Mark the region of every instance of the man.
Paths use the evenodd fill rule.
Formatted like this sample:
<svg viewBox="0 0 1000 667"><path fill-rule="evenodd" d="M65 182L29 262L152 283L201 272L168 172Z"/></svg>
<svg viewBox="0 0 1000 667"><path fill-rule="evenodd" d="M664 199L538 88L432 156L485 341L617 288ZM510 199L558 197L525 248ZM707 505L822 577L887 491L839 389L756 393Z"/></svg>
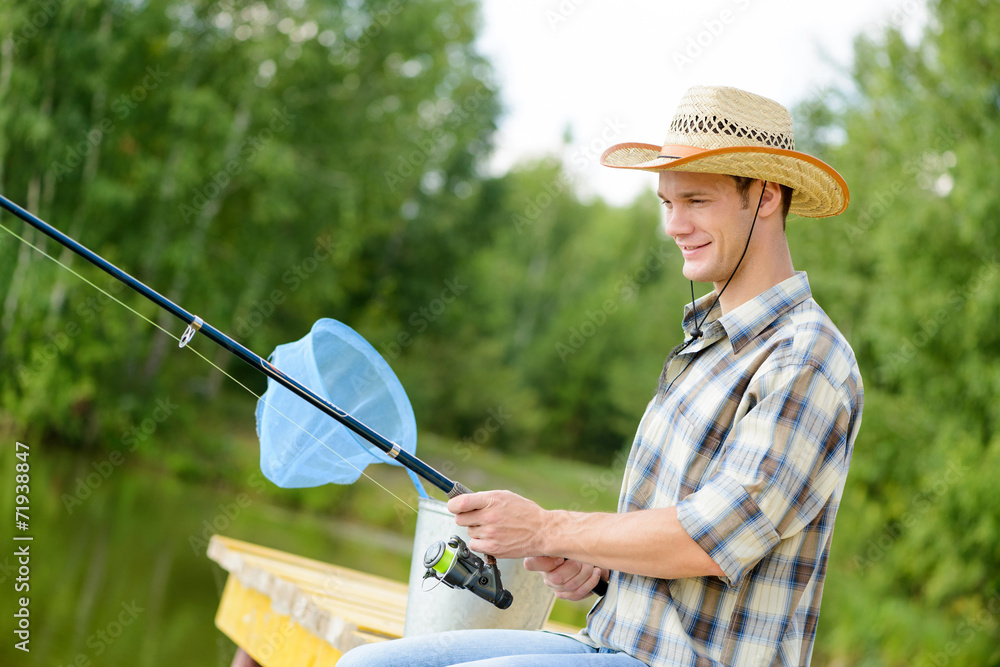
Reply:
<svg viewBox="0 0 1000 667"><path fill-rule="evenodd" d="M468 529L471 549L504 558L525 557L525 566L540 572L559 597L582 600L602 578L609 584L578 636L496 630L466 631L389 642L348 653L342 665L694 665L806 665L810 662L834 522L861 418L863 399L861 378L851 347L812 298L805 273L795 273L784 232L786 213L819 218L843 212L849 199L845 182L831 167L794 149L790 112L776 102L732 88L700 87L689 90L676 112L664 146L630 143L613 146L601 158L605 166L659 172L658 192L666 209L666 231L679 246L688 280L714 283L714 291L686 308L683 326L687 338L667 357L655 395L640 423L625 471L617 514L548 511L508 491L494 491L454 497L447 506Z"/></svg>

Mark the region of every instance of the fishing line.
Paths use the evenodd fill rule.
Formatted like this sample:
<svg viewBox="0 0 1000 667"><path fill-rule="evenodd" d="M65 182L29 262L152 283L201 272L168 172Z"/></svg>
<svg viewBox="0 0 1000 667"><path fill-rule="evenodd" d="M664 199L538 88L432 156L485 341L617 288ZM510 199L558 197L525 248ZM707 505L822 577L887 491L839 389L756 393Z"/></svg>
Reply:
<svg viewBox="0 0 1000 667"><path fill-rule="evenodd" d="M362 438L407 469L419 493L425 497L417 476L428 481L452 498L472 491L459 482L450 479L422 461L402 447L366 425L278 368L273 364L157 292L46 222L0 195L0 206L75 253L186 323L187 327L179 338L0 223L0 227L10 235L54 262L126 309L177 341L184 348L200 330L206 337L264 374L272 381L280 385ZM503 587L500 572L494 557L485 553L485 563L456 537L452 562L456 569L461 564L460 572L451 567L443 573L431 568L425 553L426 576L439 576L451 588L465 588L500 609L506 609L512 602L511 593ZM346 463L415 513L415 509L298 423L202 354L194 350L204 361L243 388L265 405ZM358 442L362 450L370 452L369 448ZM353 330L349 330L353 336L364 342ZM370 354L379 357L373 348Z"/></svg>
<svg viewBox="0 0 1000 667"><path fill-rule="evenodd" d="M259 400L263 400L268 406L322 446L335 454L363 476L414 512L418 511L386 487L380 483L313 434L269 403L264 398L190 345L184 345L200 358ZM176 341L180 342L181 338L122 301L70 267L32 243L1 223L0 228L10 235L52 261L101 293Z"/></svg>

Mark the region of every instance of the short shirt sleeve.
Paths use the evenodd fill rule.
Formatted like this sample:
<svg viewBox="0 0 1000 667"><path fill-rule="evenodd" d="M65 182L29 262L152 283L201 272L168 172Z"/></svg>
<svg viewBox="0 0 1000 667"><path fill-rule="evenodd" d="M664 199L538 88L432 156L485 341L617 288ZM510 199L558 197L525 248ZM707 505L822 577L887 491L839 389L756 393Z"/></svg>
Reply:
<svg viewBox="0 0 1000 667"><path fill-rule="evenodd" d="M721 449L722 459L716 473L704 485L678 503L678 518L685 531L718 563L730 585L737 586L743 575L785 538L795 535L815 519L847 476L852 410L844 396L814 364L807 364L782 367L765 373L750 393L760 399L734 426Z"/></svg>

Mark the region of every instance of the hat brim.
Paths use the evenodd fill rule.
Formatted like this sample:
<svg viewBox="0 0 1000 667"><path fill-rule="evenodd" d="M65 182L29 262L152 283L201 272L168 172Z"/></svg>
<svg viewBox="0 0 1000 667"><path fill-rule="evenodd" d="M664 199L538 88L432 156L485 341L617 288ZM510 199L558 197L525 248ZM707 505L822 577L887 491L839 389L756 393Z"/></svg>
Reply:
<svg viewBox="0 0 1000 667"><path fill-rule="evenodd" d="M844 212L849 202L849 192L846 182L833 168L817 158L797 151L759 146L737 146L712 149L702 149L685 146L663 146L640 143L623 143L612 146L603 153L600 160L602 165L614 168L650 171L675 171L722 174L757 178L789 186L794 190L789 213L814 218L834 216Z"/></svg>

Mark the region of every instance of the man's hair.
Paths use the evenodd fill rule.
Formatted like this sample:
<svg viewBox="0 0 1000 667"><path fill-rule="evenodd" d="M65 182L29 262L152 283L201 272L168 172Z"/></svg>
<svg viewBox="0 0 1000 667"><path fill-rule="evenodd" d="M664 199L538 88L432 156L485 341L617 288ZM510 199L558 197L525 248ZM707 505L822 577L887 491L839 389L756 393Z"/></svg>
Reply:
<svg viewBox="0 0 1000 667"><path fill-rule="evenodd" d="M743 208L747 208L750 206L749 195L750 186L758 179L740 176L730 176L736 181L736 188L741 198ZM783 229L790 206L793 192L793 189L785 185L779 184L782 198L782 213Z"/></svg>

